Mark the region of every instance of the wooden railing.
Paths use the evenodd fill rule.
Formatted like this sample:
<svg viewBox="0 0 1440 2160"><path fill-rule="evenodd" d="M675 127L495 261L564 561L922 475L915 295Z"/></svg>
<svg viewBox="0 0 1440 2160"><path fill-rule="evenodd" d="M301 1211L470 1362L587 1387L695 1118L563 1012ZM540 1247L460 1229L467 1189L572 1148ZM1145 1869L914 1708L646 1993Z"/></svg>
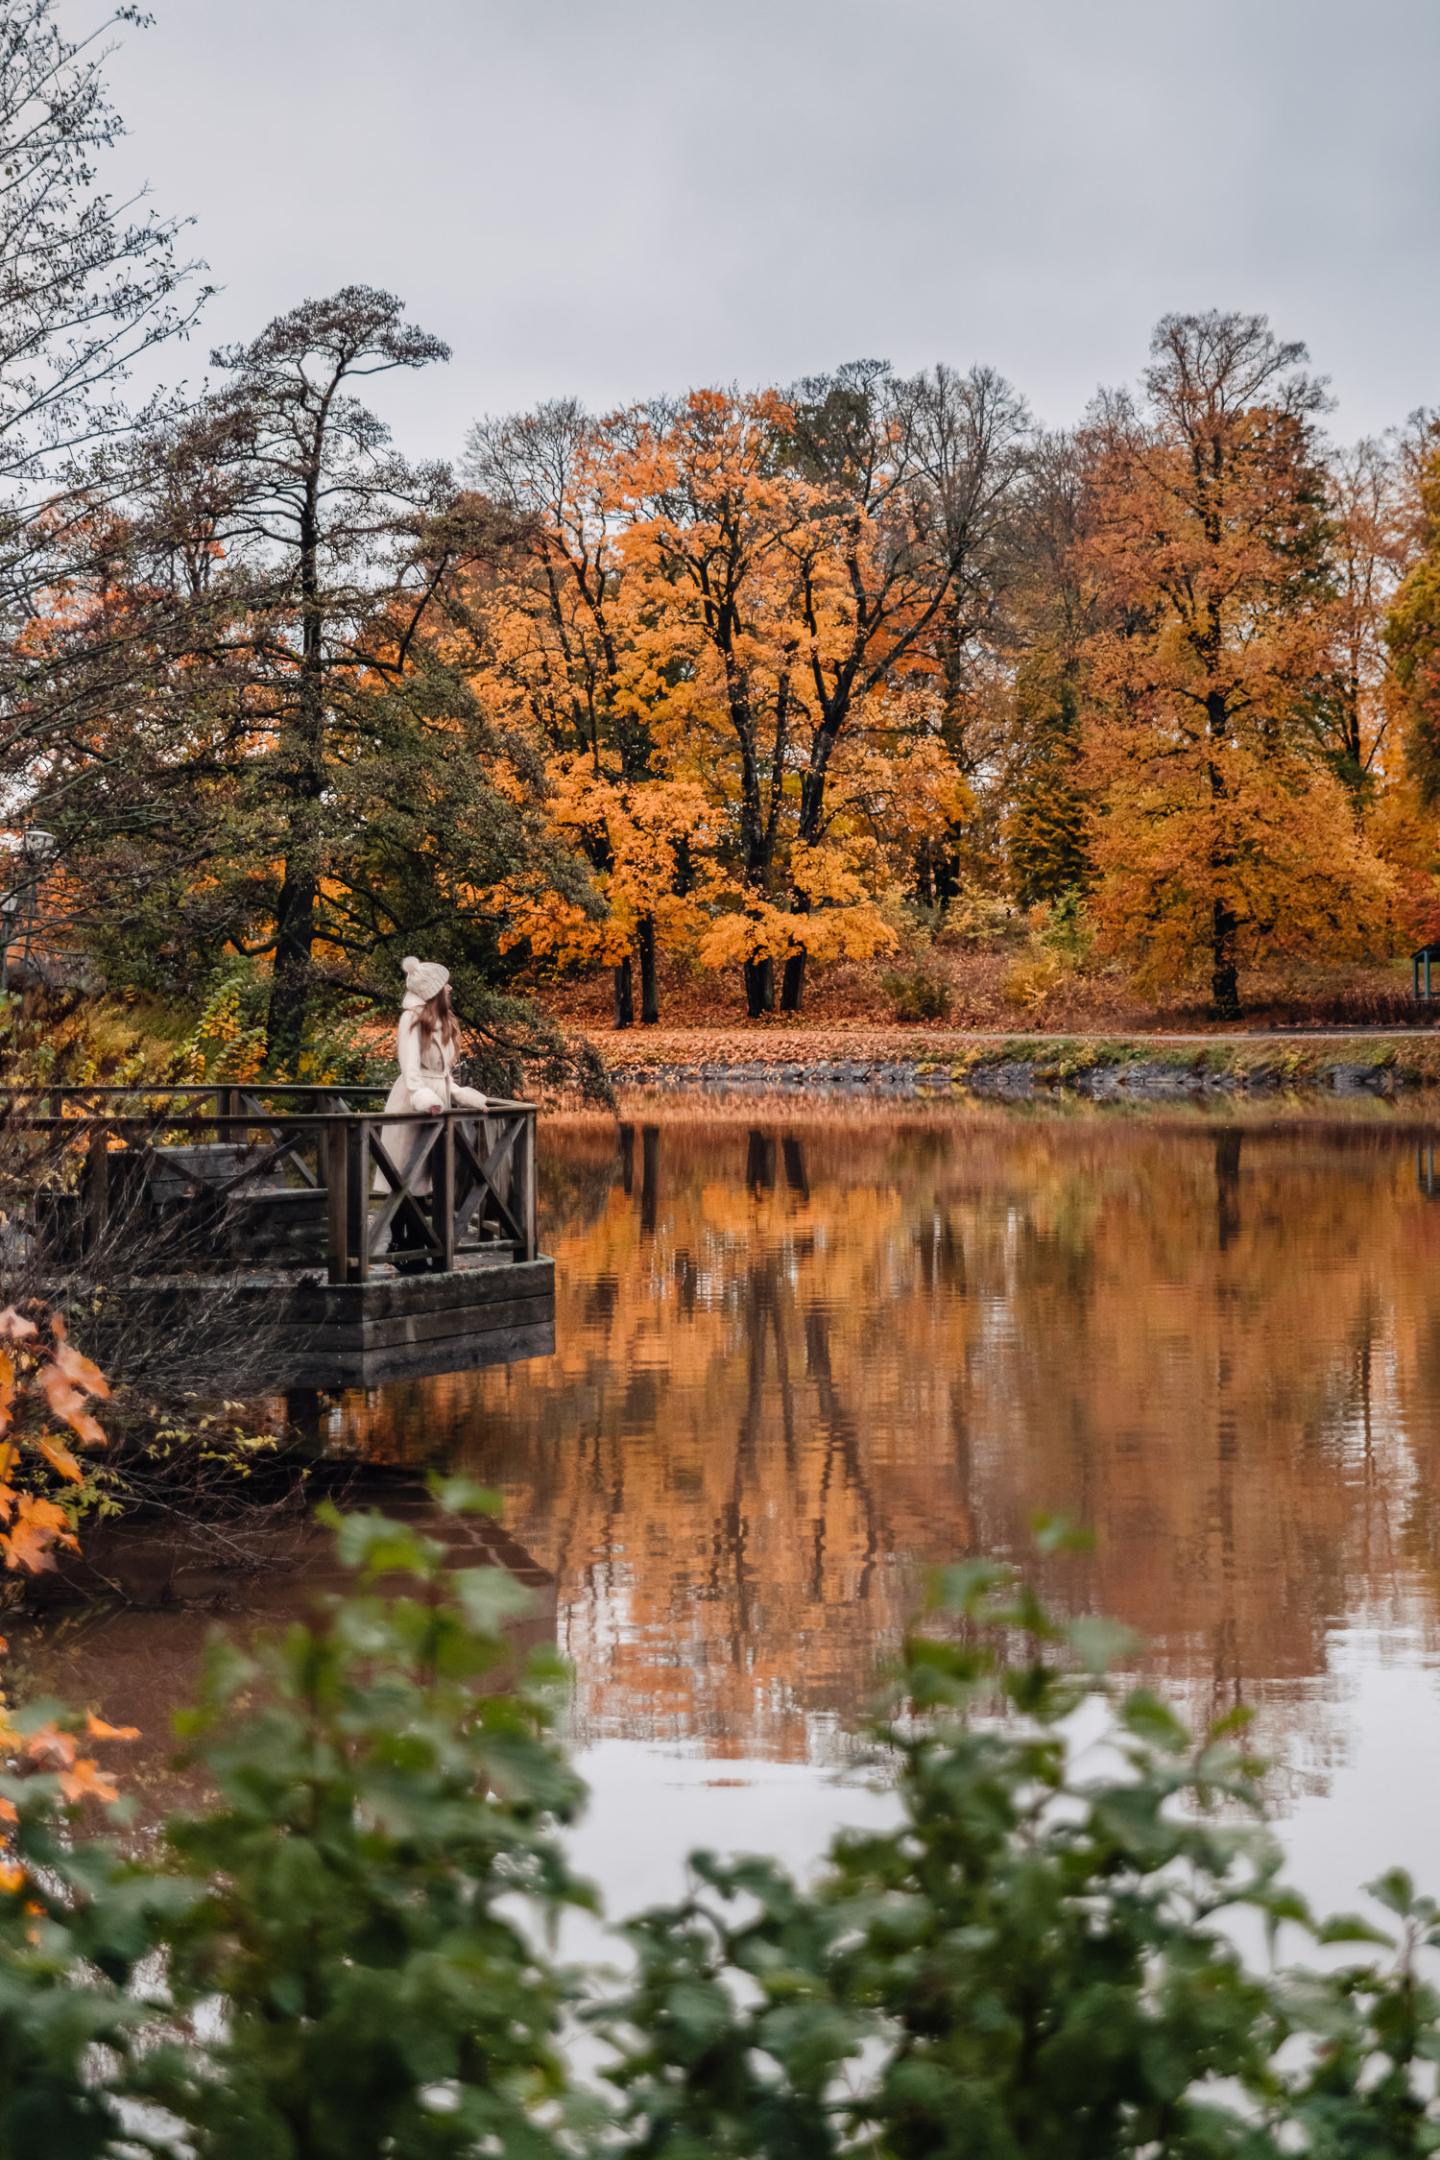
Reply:
<svg viewBox="0 0 1440 2160"><path fill-rule="evenodd" d="M28 1212L35 1244L61 1265L107 1254L141 1272L264 1264L299 1269L323 1264L331 1282L363 1282L377 1265L448 1270L484 1259L530 1260L536 1256L535 1108L524 1102L494 1102L484 1112L385 1113L380 1090L222 1085L218 1087L0 1089L0 1131L31 1143L34 1187Z"/></svg>

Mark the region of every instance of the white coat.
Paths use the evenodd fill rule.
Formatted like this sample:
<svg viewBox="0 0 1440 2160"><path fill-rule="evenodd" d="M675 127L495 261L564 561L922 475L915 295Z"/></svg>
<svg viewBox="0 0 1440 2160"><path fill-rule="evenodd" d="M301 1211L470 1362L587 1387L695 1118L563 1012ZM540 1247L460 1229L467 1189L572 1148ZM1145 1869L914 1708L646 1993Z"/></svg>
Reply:
<svg viewBox="0 0 1440 2160"><path fill-rule="evenodd" d="M488 1106L487 1096L452 1079L455 1045L443 1042L438 1033L425 1040L418 1020L424 1001L412 991L403 1000L397 1033L398 1074L385 1103L385 1113L414 1112L430 1114L453 1108L483 1112ZM418 1148L418 1138L410 1127L381 1127L378 1136L398 1168L404 1169ZM377 1168L373 1189L379 1193L388 1189L381 1172ZM417 1182L417 1192L429 1190L428 1166Z"/></svg>

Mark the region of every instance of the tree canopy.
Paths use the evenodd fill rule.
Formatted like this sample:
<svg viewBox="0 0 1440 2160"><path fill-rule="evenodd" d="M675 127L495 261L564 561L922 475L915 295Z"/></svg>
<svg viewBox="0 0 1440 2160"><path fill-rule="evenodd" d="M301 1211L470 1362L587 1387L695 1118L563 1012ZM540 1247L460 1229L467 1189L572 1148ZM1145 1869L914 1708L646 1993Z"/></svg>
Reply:
<svg viewBox="0 0 1440 2160"><path fill-rule="evenodd" d="M1423 412L1382 439L1339 447L1324 434L1328 398L1302 347L1253 313L1169 315L1135 384L1100 390L1078 429L1043 431L1018 390L982 361L905 373L867 357L781 385L705 384L593 414L571 398L475 422L460 466L407 460L374 405L377 381L450 358L395 295L357 283L289 308L247 340L216 350L200 396L126 403L126 370L188 327L205 297L176 220L106 195L102 162L120 127L104 90L104 47L63 34L51 0L0 0L0 145L9 157L0 231L0 789L11 824L45 829L71 933L97 981L192 1004L240 978L268 1071L300 1072L335 1014L392 995L396 958L422 942L456 968L468 1012L507 1051L556 1046L515 994L608 970L617 1025L655 1022L676 984L705 984L753 1018L802 1012L818 973L903 961L997 919L1031 925L1042 978L1061 942L1159 996L1235 1018L1256 978L1293 959L1384 960L1440 924L1436 421ZM912 968L904 998L940 1009Z"/></svg>

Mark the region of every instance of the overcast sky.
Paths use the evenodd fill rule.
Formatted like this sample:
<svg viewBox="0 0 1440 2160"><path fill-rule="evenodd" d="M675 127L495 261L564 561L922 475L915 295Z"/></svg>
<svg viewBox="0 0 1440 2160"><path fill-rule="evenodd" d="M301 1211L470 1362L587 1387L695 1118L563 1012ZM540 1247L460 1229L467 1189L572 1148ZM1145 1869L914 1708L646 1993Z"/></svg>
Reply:
<svg viewBox="0 0 1440 2160"><path fill-rule="evenodd" d="M1134 378L1160 313L1217 306L1267 311L1281 334L1304 338L1338 398L1335 433L1373 432L1440 398L1440 0L861 0L153 0L155 28L125 35L110 80L130 129L114 178L149 180L157 206L195 214L194 244L221 287L197 342L170 367L198 381L212 342L250 336L274 313L352 280L387 286L454 349L451 365L385 388L378 401L411 454L456 455L472 418L571 391L599 406L697 383L783 381L859 356L997 365L1051 424L1074 420L1098 382ZM80 0L62 0L67 27L95 19Z"/></svg>

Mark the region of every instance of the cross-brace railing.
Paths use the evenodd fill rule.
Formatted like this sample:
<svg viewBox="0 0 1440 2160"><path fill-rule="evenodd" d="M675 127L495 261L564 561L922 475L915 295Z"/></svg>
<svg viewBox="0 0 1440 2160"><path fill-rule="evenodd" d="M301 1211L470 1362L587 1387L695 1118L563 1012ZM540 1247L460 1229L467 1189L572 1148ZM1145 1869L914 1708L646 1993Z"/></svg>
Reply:
<svg viewBox="0 0 1440 2160"><path fill-rule="evenodd" d="M0 1129L36 1143L36 1231L61 1260L92 1257L106 1241L144 1273L173 1267L180 1253L187 1268L233 1266L237 1258L298 1268L322 1261L331 1282L364 1282L375 1266L450 1270L480 1257L528 1260L537 1256L535 1107L525 1102L492 1102L485 1112L386 1113L380 1089L227 1087L0 1089Z"/></svg>

